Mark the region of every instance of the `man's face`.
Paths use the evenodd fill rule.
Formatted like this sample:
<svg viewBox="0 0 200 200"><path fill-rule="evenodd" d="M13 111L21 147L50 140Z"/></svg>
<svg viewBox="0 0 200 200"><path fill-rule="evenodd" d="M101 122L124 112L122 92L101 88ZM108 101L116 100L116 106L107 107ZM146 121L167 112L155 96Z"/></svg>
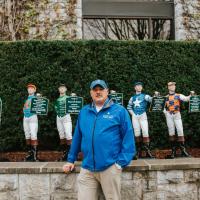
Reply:
<svg viewBox="0 0 200 200"><path fill-rule="evenodd" d="M175 92L176 86L177 85L171 84L173 85L168 85L168 90L172 92Z"/></svg>
<svg viewBox="0 0 200 200"><path fill-rule="evenodd" d="M96 104L104 104L104 103L108 97L108 93L109 93L108 89L105 89L99 86L96 86L96 87L90 90L90 94L93 100Z"/></svg>
<svg viewBox="0 0 200 200"><path fill-rule="evenodd" d="M142 85L136 85L135 88L136 93L137 92L141 92L143 88Z"/></svg>
<svg viewBox="0 0 200 200"><path fill-rule="evenodd" d="M58 88L60 94L65 94L67 90L68 89L64 86L62 86Z"/></svg>
<svg viewBox="0 0 200 200"><path fill-rule="evenodd" d="M33 95L36 91L37 90L33 87L28 87L27 90L29 95Z"/></svg>

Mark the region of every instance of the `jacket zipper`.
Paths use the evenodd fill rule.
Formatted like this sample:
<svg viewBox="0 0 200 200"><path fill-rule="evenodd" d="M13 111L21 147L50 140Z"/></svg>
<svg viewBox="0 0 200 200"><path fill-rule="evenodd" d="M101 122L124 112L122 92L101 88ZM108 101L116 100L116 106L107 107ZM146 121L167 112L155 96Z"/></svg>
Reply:
<svg viewBox="0 0 200 200"><path fill-rule="evenodd" d="M92 146L93 158L94 170L95 172L96 166L94 155L95 151L94 153L94 133L96 125L97 117L98 113L99 113L103 110L105 109L103 108L97 113L95 113L96 117L94 123L92 135Z"/></svg>
<svg viewBox="0 0 200 200"><path fill-rule="evenodd" d="M97 113L96 116L94 123L92 137L92 146L93 158L94 170L95 172L96 165L94 157L94 133L96 125L97 117Z"/></svg>

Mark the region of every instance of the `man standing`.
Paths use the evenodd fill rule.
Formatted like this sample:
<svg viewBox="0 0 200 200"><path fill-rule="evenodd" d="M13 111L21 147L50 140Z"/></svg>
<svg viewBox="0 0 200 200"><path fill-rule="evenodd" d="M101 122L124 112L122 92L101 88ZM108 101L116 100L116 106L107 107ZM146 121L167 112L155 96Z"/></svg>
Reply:
<svg viewBox="0 0 200 200"><path fill-rule="evenodd" d="M96 80L91 83L90 92L93 102L89 105L86 106L81 110L78 118L70 152L68 158L68 163L62 167L65 173L74 170L74 163L80 150L83 154L83 158L82 167L78 179L78 200L98 200L98 187L101 186L106 199L121 200L120 194L121 186L120 179L122 168L129 164L135 152L135 147L133 135L133 131L129 115L125 108L114 103L108 97L109 91L106 83L102 80Z"/></svg>
<svg viewBox="0 0 200 200"><path fill-rule="evenodd" d="M27 161L38 161L37 156L38 148L37 150L38 142L37 138L38 126L38 119L36 114L32 113L31 112L31 103L32 99L36 97L35 94L36 90L36 86L33 84L28 84L27 86L28 96L27 100L25 102L23 109L24 116L23 121L24 132L25 132L26 143L28 150L28 154L25 159Z"/></svg>
<svg viewBox="0 0 200 200"><path fill-rule="evenodd" d="M186 150L184 142L185 142L185 138L184 137L182 121L180 112L181 108L181 102L183 101L187 102L188 100L189 102L190 96L185 96L181 94L179 94L175 92L176 88L176 83L174 82L168 82L168 86L169 94L167 95L166 104L166 110L164 111L166 118L168 129L169 135L169 139L171 144L171 148L172 150L170 158L172 158L172 159L176 157L176 145L177 141L181 150L182 156L187 157L189 157L189 155ZM178 137L176 138L175 132L175 128L176 128Z"/></svg>
<svg viewBox="0 0 200 200"><path fill-rule="evenodd" d="M136 159L137 159L143 156L141 155L142 149L142 143L146 152L146 157L150 158L154 158L150 150L150 141L148 129L148 123L147 116L146 112L148 103L152 101L152 97L149 96L149 95L142 93L143 87L143 83L139 81L136 81L134 84L135 93L130 99L127 108L132 117L132 122L134 130L136 140L137 150L137 154ZM141 129L142 131L142 136L141 133Z"/></svg>
<svg viewBox="0 0 200 200"><path fill-rule="evenodd" d="M56 101L55 106L55 108L57 116L56 122L57 124L57 128L59 133L60 141L61 148L63 152L62 158L59 160L64 161L66 162L69 151L72 139L72 123L70 114L66 113L66 100L67 96L66 93L67 89L65 85L63 84L61 84L58 89L59 91L60 96L59 97Z"/></svg>

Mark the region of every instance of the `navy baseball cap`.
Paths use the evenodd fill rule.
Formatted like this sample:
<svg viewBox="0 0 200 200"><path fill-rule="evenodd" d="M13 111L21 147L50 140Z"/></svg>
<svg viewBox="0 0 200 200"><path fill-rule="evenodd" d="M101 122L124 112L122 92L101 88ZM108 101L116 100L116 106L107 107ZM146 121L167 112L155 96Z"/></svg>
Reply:
<svg viewBox="0 0 200 200"><path fill-rule="evenodd" d="M103 80L98 80L100 79L93 81L90 86L90 89L93 89L97 86L99 86L105 89L109 88L108 87L105 81Z"/></svg>

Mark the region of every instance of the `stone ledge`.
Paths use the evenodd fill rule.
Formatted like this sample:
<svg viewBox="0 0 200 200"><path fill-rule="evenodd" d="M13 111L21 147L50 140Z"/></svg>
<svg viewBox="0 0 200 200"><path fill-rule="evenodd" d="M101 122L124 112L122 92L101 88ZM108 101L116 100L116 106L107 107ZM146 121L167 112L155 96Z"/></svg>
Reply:
<svg viewBox="0 0 200 200"><path fill-rule="evenodd" d="M146 159L142 160L132 161L130 165L125 168L124 171L155 171L160 170L158 171L169 170L174 170L195 169L200 169L200 158L181 158L179 159L170 160L162 159L156 159L152 160ZM0 165L0 174L34 174L53 173L63 173L62 167L64 164L64 162L1 162ZM81 162L76 162L76 168L75 173L79 173L80 169Z"/></svg>

